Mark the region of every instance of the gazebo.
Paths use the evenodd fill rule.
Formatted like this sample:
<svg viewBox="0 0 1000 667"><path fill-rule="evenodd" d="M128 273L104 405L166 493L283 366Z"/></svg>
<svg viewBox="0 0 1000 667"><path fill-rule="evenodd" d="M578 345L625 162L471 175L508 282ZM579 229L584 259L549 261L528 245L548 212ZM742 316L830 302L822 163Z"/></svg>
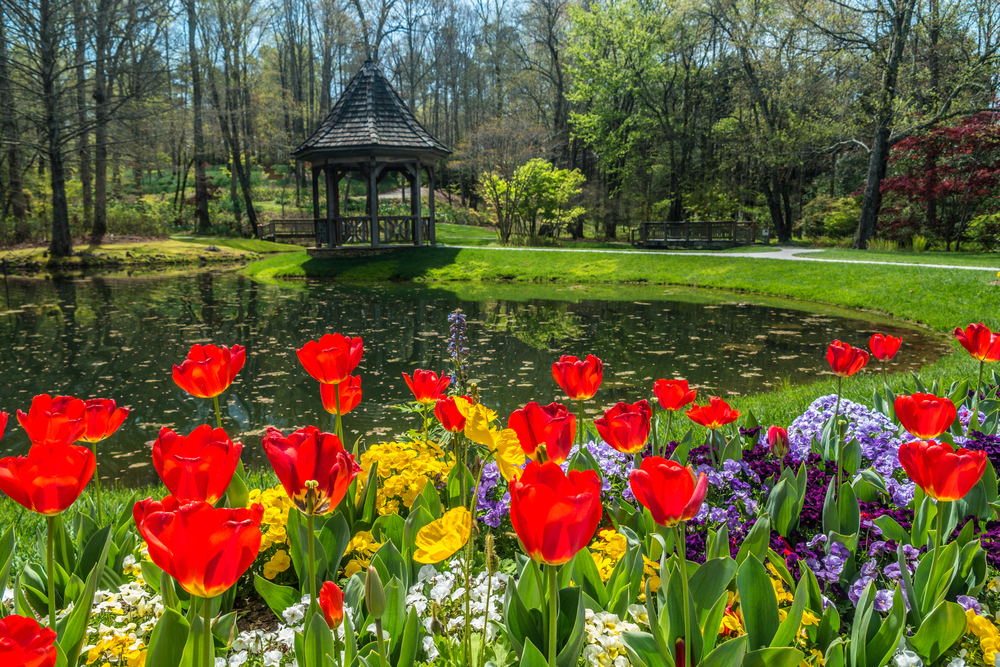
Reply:
<svg viewBox="0 0 1000 667"><path fill-rule="evenodd" d="M375 248L383 245L435 243L435 206L436 164L452 152L422 126L373 60L369 59L353 77L325 119L311 136L292 152L293 158L312 164L313 213L317 245L333 248L351 244L367 244ZM387 175L394 172L402 174L410 186L410 216L380 216L378 212L378 184ZM359 173L367 186L366 215L353 217L342 216L340 208L340 181L351 172ZM429 216L423 216L421 206L421 172L427 175ZM320 210L319 181L321 173L326 179L326 209L324 218Z"/></svg>

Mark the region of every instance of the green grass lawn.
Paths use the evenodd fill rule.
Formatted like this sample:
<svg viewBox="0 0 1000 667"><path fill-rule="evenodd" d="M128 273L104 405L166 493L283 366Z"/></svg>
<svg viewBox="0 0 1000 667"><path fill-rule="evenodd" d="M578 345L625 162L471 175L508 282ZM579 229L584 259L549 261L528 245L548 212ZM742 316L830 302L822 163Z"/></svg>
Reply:
<svg viewBox="0 0 1000 667"><path fill-rule="evenodd" d="M201 237L177 235L170 239L187 243L207 246L211 245L249 252L264 254L288 252L303 251L306 247L285 243L279 243L255 239L248 239L232 237Z"/></svg>
<svg viewBox="0 0 1000 667"><path fill-rule="evenodd" d="M913 264L933 264L984 267L1000 269L1000 254L996 253L962 252L944 252L936 251L919 253L903 251L864 251L844 249L830 249L808 254L811 258L863 261L874 261Z"/></svg>

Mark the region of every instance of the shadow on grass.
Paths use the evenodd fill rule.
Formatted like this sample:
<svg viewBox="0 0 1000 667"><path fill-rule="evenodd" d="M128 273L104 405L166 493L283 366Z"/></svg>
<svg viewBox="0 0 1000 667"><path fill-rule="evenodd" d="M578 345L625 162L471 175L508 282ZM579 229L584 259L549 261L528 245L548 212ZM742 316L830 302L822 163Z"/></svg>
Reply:
<svg viewBox="0 0 1000 667"><path fill-rule="evenodd" d="M462 251L458 248L425 246L392 250L384 254L340 258L336 257L319 259L311 257L300 265L309 277L333 278L348 281L413 281L426 277L429 271L455 263L457 256Z"/></svg>

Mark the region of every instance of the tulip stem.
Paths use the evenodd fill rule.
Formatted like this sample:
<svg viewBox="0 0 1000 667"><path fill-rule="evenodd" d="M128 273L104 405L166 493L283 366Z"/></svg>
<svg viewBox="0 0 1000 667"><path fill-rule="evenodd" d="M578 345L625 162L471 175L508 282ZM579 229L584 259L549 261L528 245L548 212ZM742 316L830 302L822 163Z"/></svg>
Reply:
<svg viewBox="0 0 1000 667"><path fill-rule="evenodd" d="M101 526L103 522L101 485L98 464L98 443L94 442L95 467L94 478L96 494L97 516L98 520L97 522L98 526Z"/></svg>
<svg viewBox="0 0 1000 667"><path fill-rule="evenodd" d="M557 667L558 616L557 606L558 596L556 576L556 566L552 565L546 565L548 582L549 622L548 661L549 667Z"/></svg>
<svg viewBox="0 0 1000 667"><path fill-rule="evenodd" d="M661 446L661 456L666 459L666 446L669 441L672 422L673 410L669 410L668 413L667 428L662 441Z"/></svg>
<svg viewBox="0 0 1000 667"><path fill-rule="evenodd" d="M683 522L672 528L675 545L675 549L679 559L679 565L682 582L682 597L684 624L684 665L691 666L691 643L689 636L691 629L689 594L689 585L686 562L686 542L684 532L684 523Z"/></svg>
<svg viewBox="0 0 1000 667"><path fill-rule="evenodd" d="M578 399L578 413L577 436L577 443L582 449L584 441L584 432L585 428L584 423L584 399Z"/></svg>
<svg viewBox="0 0 1000 667"><path fill-rule="evenodd" d="M941 546L943 545L944 515L947 508L947 503L938 499L936 502L937 514L937 529L934 541L934 549L932 554L931 571L928 582L935 582L939 565ZM931 587L929 584L925 590L930 591Z"/></svg>
<svg viewBox="0 0 1000 667"><path fill-rule="evenodd" d="M342 445L346 446L343 435L340 394L340 383L334 383L335 409L336 409L335 416L335 433L340 440Z"/></svg>
<svg viewBox="0 0 1000 667"><path fill-rule="evenodd" d="M378 649L381 667L388 667L385 654L385 649L383 636L381 619L379 617L375 622Z"/></svg>
<svg viewBox="0 0 1000 667"><path fill-rule="evenodd" d="M205 667L214 667L214 663L212 646L213 642L211 634L211 621L210 617L211 611L211 598L205 597L202 608L203 612L203 658Z"/></svg>
<svg viewBox="0 0 1000 667"><path fill-rule="evenodd" d="M222 429L222 425L220 405L218 396L214 396L214 404L217 420L217 427Z"/></svg>
<svg viewBox="0 0 1000 667"><path fill-rule="evenodd" d="M974 419L978 425L978 406L980 398L980 392L982 381L984 366L984 361L980 359L980 361L977 385L974 398L972 419Z"/></svg>
<svg viewBox="0 0 1000 667"><path fill-rule="evenodd" d="M47 516L47 562L48 596L49 626L54 632L56 627L55 575L54 550L55 524L56 516Z"/></svg>
<svg viewBox="0 0 1000 667"><path fill-rule="evenodd" d="M838 439L837 448L837 496L841 487L843 458L842 445L839 441L840 436L838 428L837 435ZM835 407L835 411L831 421L831 428L830 430L831 436L839 414L839 406L841 398L843 376L838 376L838 384L837 397Z"/></svg>
<svg viewBox="0 0 1000 667"><path fill-rule="evenodd" d="M308 574L309 580L310 602L306 616L306 627L308 628L313 615L315 612L318 604L315 569L315 544L314 527L315 519L311 506L309 511L306 515L308 547ZM310 490L310 498L313 497L314 492ZM312 505L312 501L308 504Z"/></svg>

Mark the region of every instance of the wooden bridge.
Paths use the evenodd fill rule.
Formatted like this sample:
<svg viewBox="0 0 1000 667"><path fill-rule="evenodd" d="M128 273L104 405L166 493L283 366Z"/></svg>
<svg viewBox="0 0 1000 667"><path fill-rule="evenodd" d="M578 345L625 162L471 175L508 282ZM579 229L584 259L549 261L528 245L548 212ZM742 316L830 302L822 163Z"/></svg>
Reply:
<svg viewBox="0 0 1000 667"><path fill-rule="evenodd" d="M686 221L684 222L645 222L630 231L630 240L633 245L648 248L681 247L708 247L725 248L751 244L758 240L766 242L768 237L766 228L760 228L753 222L721 221Z"/></svg>
<svg viewBox="0 0 1000 667"><path fill-rule="evenodd" d="M259 226L260 239L272 241L283 241L302 240L314 242L316 246L336 247L359 244L371 245L372 218L368 216L353 216L355 217L271 219ZM435 244L434 227L430 216L420 216L418 229L416 216L378 216L378 245L420 245L424 243Z"/></svg>

